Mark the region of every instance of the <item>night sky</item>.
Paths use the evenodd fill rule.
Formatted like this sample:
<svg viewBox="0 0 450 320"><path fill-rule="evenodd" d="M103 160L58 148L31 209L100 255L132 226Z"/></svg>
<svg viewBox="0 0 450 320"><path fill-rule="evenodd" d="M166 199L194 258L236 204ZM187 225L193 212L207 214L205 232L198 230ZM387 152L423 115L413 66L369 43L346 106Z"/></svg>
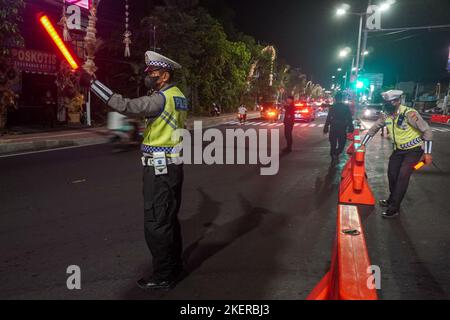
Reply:
<svg viewBox="0 0 450 320"><path fill-rule="evenodd" d="M234 22L238 30L252 35L264 43L273 43L279 50L279 54L290 64L300 68L317 82L329 87L332 75L337 75L336 70L339 66L346 67L338 57L338 49L347 45L356 51L359 22L359 16L348 16L339 18L335 16L335 8L342 2L318 0L277 1L261 0L223 0L235 11ZM446 29L411 31L385 36L381 33L369 33L368 47L372 53L366 63L366 72L379 72L385 74L385 84L393 84L397 81L413 81L434 82L440 80L448 80L448 74L446 70L450 37L450 28ZM388 13L384 13L382 19L382 28L391 28L450 24L450 0L397 0ZM368 0L346 0L352 11L361 12L367 8ZM352 59L347 59L348 68Z"/></svg>
<svg viewBox="0 0 450 320"><path fill-rule="evenodd" d="M356 51L359 20L358 16L335 17L335 10L343 2L350 4L352 11L361 12L367 8L368 0L345 0L341 1L329 0L200 0L208 8L212 15L221 20L227 31L233 25L235 29L253 36L262 44L273 44L278 50L279 58L292 66L301 68L304 73L315 82L330 88L332 75L338 76L337 67L350 68L351 58L344 60L338 59L338 50L346 45ZM443 29L410 31L388 35L379 32L369 34L368 47L371 53L366 62L366 72L385 73L385 85L392 85L399 81L415 81L427 83L443 82L447 84L450 78L446 70L450 43L450 28ZM450 0L397 0L390 10L382 15L382 28L390 28L450 24ZM99 37L107 37L107 31L123 25L124 1L103 0L101 4L99 27ZM163 0L131 0L131 19L139 20L144 12L155 3ZM371 0L376 3L382 0Z"/></svg>

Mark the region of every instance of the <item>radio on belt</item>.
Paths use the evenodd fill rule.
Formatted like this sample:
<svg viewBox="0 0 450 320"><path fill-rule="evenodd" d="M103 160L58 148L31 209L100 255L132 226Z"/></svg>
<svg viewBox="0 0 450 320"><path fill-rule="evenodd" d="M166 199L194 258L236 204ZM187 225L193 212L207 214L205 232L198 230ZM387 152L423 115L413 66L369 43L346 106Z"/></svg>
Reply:
<svg viewBox="0 0 450 320"><path fill-rule="evenodd" d="M166 156L165 152L154 152L153 155L153 160L155 172L155 175L164 175L168 173L167 165Z"/></svg>

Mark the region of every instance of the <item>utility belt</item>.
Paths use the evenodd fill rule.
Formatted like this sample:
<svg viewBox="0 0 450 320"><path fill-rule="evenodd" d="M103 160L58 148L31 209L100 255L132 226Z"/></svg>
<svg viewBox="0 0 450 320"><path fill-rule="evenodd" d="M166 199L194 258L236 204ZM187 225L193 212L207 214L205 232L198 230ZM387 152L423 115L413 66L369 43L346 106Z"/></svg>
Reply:
<svg viewBox="0 0 450 320"><path fill-rule="evenodd" d="M155 160L153 157L153 155L144 154L141 158L142 164L145 167L154 166L155 164ZM166 157L165 160L167 165L173 164L177 165L182 164L182 162L180 158L170 158Z"/></svg>
<svg viewBox="0 0 450 320"><path fill-rule="evenodd" d="M403 154L410 152L423 152L423 150L422 146L418 146L413 148L407 149L401 149L395 148L394 151L395 152Z"/></svg>

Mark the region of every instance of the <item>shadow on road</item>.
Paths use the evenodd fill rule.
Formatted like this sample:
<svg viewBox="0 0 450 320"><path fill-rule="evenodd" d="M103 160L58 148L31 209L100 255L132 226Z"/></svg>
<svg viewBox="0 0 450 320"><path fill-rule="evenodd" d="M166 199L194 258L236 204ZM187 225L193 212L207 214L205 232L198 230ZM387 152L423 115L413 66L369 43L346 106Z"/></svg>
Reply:
<svg viewBox="0 0 450 320"><path fill-rule="evenodd" d="M334 195L334 191L338 188L338 182L335 181L340 179L337 174L338 170L335 164L331 163L325 176L323 177L323 173L316 177L315 186L315 199L314 203L316 208L317 208L324 204L326 200L330 198L330 196Z"/></svg>
<svg viewBox="0 0 450 320"><path fill-rule="evenodd" d="M188 275L197 269L207 260L230 245L236 240L252 230L258 227L262 220L263 214L267 214L269 212L262 208L255 208L241 195L239 195L241 204L243 208L244 215L232 221L220 226L213 224L193 243L184 251L183 257L186 264L186 270Z"/></svg>
<svg viewBox="0 0 450 320"><path fill-rule="evenodd" d="M215 224L216 219L220 213L220 209L221 203L213 199L199 187L198 191L202 199L201 203L196 214L187 220L181 221L182 229L186 229L190 232L198 226L200 220L203 229L201 234L196 240L186 247L183 253L186 274L180 283L196 270L200 268L204 262L229 246L239 238L258 227L263 219L263 215L272 213L263 208L252 207L251 203L241 195L239 195L242 211L246 213L236 219L222 225ZM169 292L145 292L141 290L133 283L122 296L123 299L163 299ZM148 265L142 268L148 270ZM186 297L190 297L189 293L186 293ZM173 291L177 291L176 287Z"/></svg>
<svg viewBox="0 0 450 320"><path fill-rule="evenodd" d="M415 247L403 225L401 219L395 219L390 226L390 230L387 235L389 247L390 260L396 270L405 270L404 277L396 277L394 280L397 284L403 299L410 299L409 294L416 292L420 292L420 299L442 300L450 298L449 297L429 270L423 260L416 251ZM417 291L410 287L417 287ZM411 298L417 300L417 296Z"/></svg>

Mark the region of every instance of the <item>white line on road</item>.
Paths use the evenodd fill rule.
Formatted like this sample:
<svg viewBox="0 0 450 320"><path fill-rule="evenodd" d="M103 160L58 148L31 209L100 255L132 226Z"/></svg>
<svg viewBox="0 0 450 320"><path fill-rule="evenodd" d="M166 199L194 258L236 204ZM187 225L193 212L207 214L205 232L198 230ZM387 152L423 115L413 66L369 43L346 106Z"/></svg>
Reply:
<svg viewBox="0 0 450 320"><path fill-rule="evenodd" d="M450 130L449 129L441 128L432 128L432 131L447 132L449 132Z"/></svg>
<svg viewBox="0 0 450 320"><path fill-rule="evenodd" d="M301 127L307 127L309 125L307 124L302 124Z"/></svg>
<svg viewBox="0 0 450 320"><path fill-rule="evenodd" d="M321 128L325 126L325 124L319 124L318 127Z"/></svg>
<svg viewBox="0 0 450 320"><path fill-rule="evenodd" d="M65 134L56 135L42 136L46 139L63 137L81 135L91 134L93 133L92 131L90 132L87 131L85 132L67 133ZM26 138L21 138L20 137L19 142L21 142L24 140L28 140L37 139L34 137L24 137ZM13 139L8 139L10 140L4 140L8 142L15 140Z"/></svg>
<svg viewBox="0 0 450 320"><path fill-rule="evenodd" d="M296 127L301 126L299 125L301 124L297 123L293 126Z"/></svg>
<svg viewBox="0 0 450 320"><path fill-rule="evenodd" d="M310 124L309 127L316 127L316 124Z"/></svg>
<svg viewBox="0 0 450 320"><path fill-rule="evenodd" d="M278 127L283 125L283 123L280 123L276 125Z"/></svg>
<svg viewBox="0 0 450 320"><path fill-rule="evenodd" d="M278 124L276 123L273 123L269 124L269 126L274 126Z"/></svg>
<svg viewBox="0 0 450 320"><path fill-rule="evenodd" d="M18 156L35 154L42 153L57 151L72 149L81 148L86 147L99 145L106 144L106 142L101 142L99 143L88 144L82 145L72 146L66 147L56 148L44 150L34 151L19 153L4 155L0 155L0 158L5 158Z"/></svg>

